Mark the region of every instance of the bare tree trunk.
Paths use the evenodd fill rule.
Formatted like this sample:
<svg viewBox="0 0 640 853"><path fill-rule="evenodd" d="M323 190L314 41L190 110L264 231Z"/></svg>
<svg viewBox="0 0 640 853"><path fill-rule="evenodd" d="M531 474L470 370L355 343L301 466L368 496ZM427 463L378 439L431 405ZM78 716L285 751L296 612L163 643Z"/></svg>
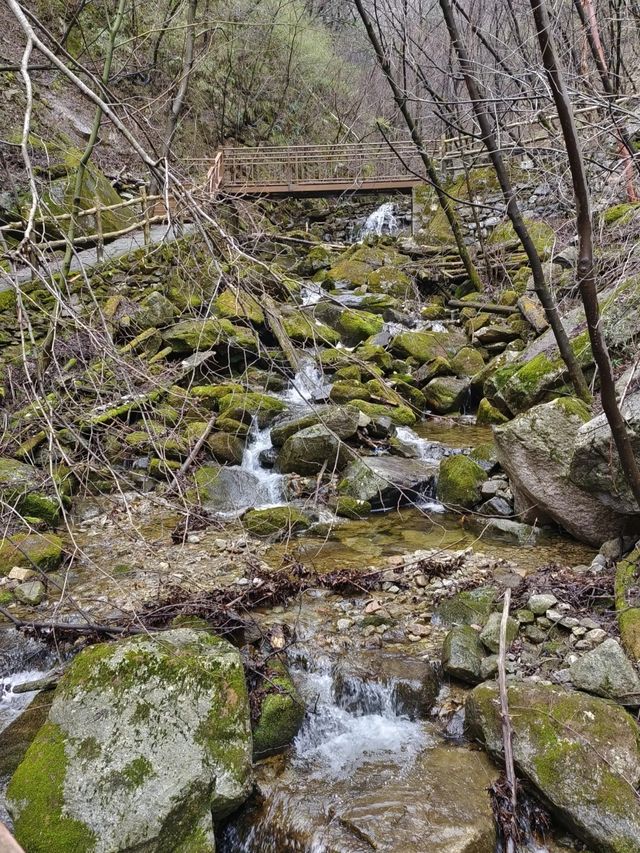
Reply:
<svg viewBox="0 0 640 853"><path fill-rule="evenodd" d="M393 76L390 63L370 18L364 7L362 0L354 0L358 12L363 22L368 38L375 52L380 67L391 89L395 101L402 115L423 163L430 183L434 188L440 205L449 223L459 255L469 279L474 289L479 291L483 289L482 281L468 250L452 200L443 189L433 161L428 155L414 119L408 107L406 94L401 90Z"/></svg>
<svg viewBox="0 0 640 853"><path fill-rule="evenodd" d="M614 111L615 107L613 100L617 93L608 67L604 50L600 36L595 11L592 0L574 0L574 5L583 26L588 44L606 95L609 100L609 113L620 138L619 147L628 200L632 202L638 201L633 179L633 165L640 173L640 163L636 157L634 147L626 127L616 117Z"/></svg>
<svg viewBox="0 0 640 853"><path fill-rule="evenodd" d="M187 18L184 49L181 73L178 88L169 108L163 143L162 155L164 159L169 156L178 121L183 110L190 77L193 66L194 58L195 26L195 17L197 5L197 0L188 0Z"/></svg>
<svg viewBox="0 0 640 853"><path fill-rule="evenodd" d="M521 214L506 166L500 153L490 118L484 105L484 98L474 73L473 67L459 34L457 26L449 0L439 0L451 41L459 61L461 70L480 129L483 141L487 149L501 188L506 205L507 214L524 249L531 267L535 290L540 300L576 393L582 400L591 401L591 395L586 381L561 321L557 307L550 288L546 280L541 260L532 238Z"/></svg>
<svg viewBox="0 0 640 853"><path fill-rule="evenodd" d="M576 204L576 219L579 242L578 283L585 311L592 351L600 374L601 400L620 459L623 471L636 500L640 507L640 472L623 416L618 405L612 367L602 328L595 278L593 254L593 234L589 191L581 148L576 129L570 99L553 40L547 11L544 0L530 0L543 60L561 125L569 161Z"/></svg>

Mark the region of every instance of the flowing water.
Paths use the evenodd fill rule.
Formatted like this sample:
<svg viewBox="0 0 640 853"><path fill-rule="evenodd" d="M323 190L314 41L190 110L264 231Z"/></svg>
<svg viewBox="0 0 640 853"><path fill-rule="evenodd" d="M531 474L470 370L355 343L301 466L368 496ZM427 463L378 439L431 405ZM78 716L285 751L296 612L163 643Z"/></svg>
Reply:
<svg viewBox="0 0 640 853"><path fill-rule="evenodd" d="M360 235L360 240L364 240L367 236L372 235L381 236L385 234L392 235L396 234L398 230L398 222L395 213L395 206L393 202L385 202L372 213L369 216L363 226Z"/></svg>

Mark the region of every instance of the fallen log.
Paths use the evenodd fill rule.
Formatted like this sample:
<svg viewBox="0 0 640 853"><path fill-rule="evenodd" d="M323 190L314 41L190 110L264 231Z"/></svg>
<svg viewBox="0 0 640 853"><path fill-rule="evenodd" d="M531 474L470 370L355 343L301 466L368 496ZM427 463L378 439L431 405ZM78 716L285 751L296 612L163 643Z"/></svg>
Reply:
<svg viewBox="0 0 640 853"><path fill-rule="evenodd" d="M471 308L490 313L495 313L503 315L511 315L516 314L520 311L517 306L507 306L494 303L485 303L473 301L466 301L455 299L450 299L447 303L447 307L456 308Z"/></svg>

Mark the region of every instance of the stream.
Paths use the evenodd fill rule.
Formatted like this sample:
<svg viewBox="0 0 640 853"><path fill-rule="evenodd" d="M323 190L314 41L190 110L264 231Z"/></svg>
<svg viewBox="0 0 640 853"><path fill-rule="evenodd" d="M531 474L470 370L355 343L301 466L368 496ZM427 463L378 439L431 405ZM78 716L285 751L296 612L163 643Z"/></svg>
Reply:
<svg viewBox="0 0 640 853"><path fill-rule="evenodd" d="M352 655L327 648L326 636L342 641L345 628L326 614L341 610L342 602L313 590L285 613L282 607L265 617L266 622L292 621L297 641L288 651L291 673L307 709L303 725L289 752L257 762L257 792L221 831L217 853L364 853L376 849L400 853L437 853L446 843L446 849L490 851L494 842L493 819L486 790L497 774L489 758L464 740L459 688L442 683L433 707L422 713L406 697L420 694L425 671L432 671L441 644L420 641L411 660L406 647L371 651L389 670L383 679L348 669ZM335 517L324 505L316 511L317 520L310 530L292 541L265 546L264 561L277 568L289 553L320 572L351 567L384 566L387 560L420 550L473 548L518 567L523 574L547 562L582 564L590 562L593 551L553 531L540 531L528 542L449 512L428 493L410 505L355 521ZM218 514L232 525L245 509L279 506L287 502L286 477L274 470L270 430L253 423L240 465L228 467L239 475L234 507ZM15 693L12 688L48 673L57 659L42 646L7 630L0 633L0 732L14 721L33 699L34 693ZM434 418L410 427L398 427L394 435L408 457L435 463L448 454L463 452L490 439L490 428L476 426L472 418ZM289 416L309 413L316 403L325 402L332 387L309 351L289 386L277 395L289 408ZM119 544L110 532L89 531L78 522L77 539L91 550L92 594L105 598L99 579L119 561ZM398 226L391 202L373 212L362 228L361 236L395 233ZM323 297L321 286L308 283L302 293L302 306L312 306ZM446 325L419 320L411 327L446 332ZM156 524L149 547L167 539L167 529ZM391 335L405 327L395 321L385 324L381 335ZM346 305L360 297L346 290L336 298ZM556 850L531 840L527 851Z"/></svg>

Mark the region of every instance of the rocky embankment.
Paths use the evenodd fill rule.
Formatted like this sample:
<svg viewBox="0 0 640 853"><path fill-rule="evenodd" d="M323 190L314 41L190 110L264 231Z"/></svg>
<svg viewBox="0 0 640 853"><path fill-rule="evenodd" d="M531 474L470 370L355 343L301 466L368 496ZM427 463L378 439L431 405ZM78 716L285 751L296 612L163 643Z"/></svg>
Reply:
<svg viewBox="0 0 640 853"><path fill-rule="evenodd" d="M299 849L365 850L424 851L430 826L433 851L493 850L496 834L486 787L497 775L492 763L469 747L476 740L499 762L501 753L495 674L502 590L514 588L507 664L517 772L559 824L595 851L619 853L640 849L638 730L631 712L639 706L640 608L637 592L639 513L626 486L604 417L575 399L510 229L498 224L485 249L499 283L492 293L448 292L442 282L460 275L435 231L419 239L374 237L350 246L324 241L315 229L282 231L274 224L253 247L255 257L209 258L197 240L183 240L93 271L69 283L60 333L36 395L25 377L24 358L37 369L22 329L15 329L16 296L3 292L0 323L8 426L0 467L0 497L10 510L0 551L0 597L8 622L94 623L94 633L60 645L62 677L44 715L37 705L9 724L3 740L14 745L0 775L12 775L6 796L18 838L28 850L213 850L215 833L222 850L289 849L281 839L295 839ZM422 514L425 527L443 521L477 529L483 554L436 549L381 557L346 577L301 584L307 565L339 529L355 548L375 534L380 511ZM640 394L632 363L640 289L632 279L612 283L601 292L604 329L618 364L627 422L640 441ZM576 567L549 564L536 570L491 554L491 537L504 536L524 550L548 527L601 550ZM375 774L394 783L399 804L413 800L416 786L431 778L430 794L408 822L384 809L370 783ZM554 251L552 230L538 222L535 235L558 287L572 278L572 251ZM34 283L26 287L31 335L42 341L50 325L51 293ZM226 640L213 635L200 594L222 589L233 629ZM564 316L573 346L591 379L593 362L580 309L569 304ZM429 423L484 426L483 439L455 445L429 437ZM153 635L123 636L180 591L184 614L153 615ZM278 600L236 611L253 588L275 589L288 584ZM368 736L347 752L362 717L368 717ZM316 572L338 572L340 564L314 566ZM289 763L276 756L294 740ZM146 519L135 507L144 491ZM469 778L483 782L470 793Z"/></svg>

